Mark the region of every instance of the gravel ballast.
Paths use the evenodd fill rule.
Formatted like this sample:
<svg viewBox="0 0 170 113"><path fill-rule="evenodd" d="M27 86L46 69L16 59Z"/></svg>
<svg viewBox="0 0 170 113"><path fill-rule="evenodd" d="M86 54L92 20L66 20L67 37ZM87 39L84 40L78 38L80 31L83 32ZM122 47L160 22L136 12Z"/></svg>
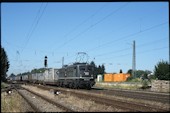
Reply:
<svg viewBox="0 0 170 113"><path fill-rule="evenodd" d="M104 112L120 112L124 111L124 110L111 107L112 106L108 106L96 103L95 102L88 99L86 100L73 96L70 94L64 94L61 92L60 91L58 95L54 95L51 91L45 90L43 90L34 86L26 85L22 85L22 87L27 88L35 92L45 96L49 98L54 100L55 101L63 104L71 108L75 111L88 112L88 111L91 112L101 111Z"/></svg>
<svg viewBox="0 0 170 113"><path fill-rule="evenodd" d="M42 112L63 112L63 110L52 104L44 100L39 97L38 97L35 95L25 90L18 90L24 95L25 95L28 100L33 104Z"/></svg>

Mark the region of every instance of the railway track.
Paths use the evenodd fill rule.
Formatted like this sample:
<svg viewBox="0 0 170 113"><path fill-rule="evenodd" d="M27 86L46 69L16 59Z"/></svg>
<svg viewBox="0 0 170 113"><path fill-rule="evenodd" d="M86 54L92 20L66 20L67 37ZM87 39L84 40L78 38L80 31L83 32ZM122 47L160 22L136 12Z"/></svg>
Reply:
<svg viewBox="0 0 170 113"><path fill-rule="evenodd" d="M160 108L148 105L144 105L140 103L130 102L119 100L114 99L106 97L107 96L102 96L90 93L85 93L78 91L70 89L56 88L57 87L47 86L36 85L37 87L42 89L49 90L51 89L61 91L63 93L69 93L78 97L83 98L87 100L88 99L95 101L97 103L108 105L114 107L115 107L126 110L127 111L132 111L137 112L137 111L141 112L156 111L167 111L167 110Z"/></svg>
<svg viewBox="0 0 170 113"><path fill-rule="evenodd" d="M23 95L17 88L16 90L19 94L20 95L25 99L23 100L27 100L26 101L31 107L34 111L35 112L42 112L33 104L32 103L25 95Z"/></svg>
<svg viewBox="0 0 170 113"><path fill-rule="evenodd" d="M124 97L136 99L140 99L150 101L165 103L169 104L170 102L170 94L160 93L151 92L135 91L126 90L116 89L111 89L97 88L95 87L91 89L90 92L93 93L108 95L110 95ZM82 89L78 89L80 90L88 92L89 91Z"/></svg>
<svg viewBox="0 0 170 113"><path fill-rule="evenodd" d="M117 96L125 97L129 98L140 99L145 100L158 102L165 103L170 103L170 96L169 94L157 93L150 92L134 91L124 90L114 89L110 90L106 89L92 88L93 89L89 92L100 94L112 95ZM85 90L84 90L82 91L87 91Z"/></svg>
<svg viewBox="0 0 170 113"><path fill-rule="evenodd" d="M59 110L59 112L75 112L75 111L68 107L60 103L57 103L57 102L50 99L41 95L30 90L22 87L21 89L20 85L15 86L17 85L13 86L17 91L28 103L33 109L36 112L45 112L43 111L47 110L47 105L47 103L49 107L48 108L49 109L54 111L51 111L51 112L55 112ZM29 96L25 96L29 93L32 95L33 98L34 96L34 102L32 101L29 100L31 99L27 97ZM44 105L39 105L38 107L38 104L41 104L44 103ZM23 90L27 92L28 92L28 93L23 92ZM50 112L49 111L46 111L46 112ZM43 108L44 107L46 108Z"/></svg>

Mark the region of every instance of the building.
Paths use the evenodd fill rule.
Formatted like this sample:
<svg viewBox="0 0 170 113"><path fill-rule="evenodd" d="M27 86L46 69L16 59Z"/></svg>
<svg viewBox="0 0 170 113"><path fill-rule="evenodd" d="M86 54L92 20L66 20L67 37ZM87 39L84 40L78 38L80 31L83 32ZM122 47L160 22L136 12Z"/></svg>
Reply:
<svg viewBox="0 0 170 113"><path fill-rule="evenodd" d="M103 75L99 74L98 76L97 74L97 82L102 82L103 80Z"/></svg>

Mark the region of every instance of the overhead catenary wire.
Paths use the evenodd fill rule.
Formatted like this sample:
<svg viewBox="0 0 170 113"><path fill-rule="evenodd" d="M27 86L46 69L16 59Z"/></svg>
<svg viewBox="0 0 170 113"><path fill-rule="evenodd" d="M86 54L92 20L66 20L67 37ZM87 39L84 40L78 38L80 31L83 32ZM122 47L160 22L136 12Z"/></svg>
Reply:
<svg viewBox="0 0 170 113"><path fill-rule="evenodd" d="M122 28L126 28L127 25L119 27L119 29ZM73 55L67 58L68 59L74 57L76 55ZM100 47L95 47L96 49ZM134 23L134 21L130 22L133 23ZM112 30L111 34L113 32ZM141 33L141 28L140 31ZM97 11L96 10L96 12L97 12ZM145 18L146 18L146 17L145 16ZM138 20L138 19L137 18L137 20ZM115 31L115 30L114 29L114 31ZM108 34L108 33L107 32L107 34ZM99 37L98 36L98 38L99 38ZM87 51L86 50L86 52L87 52ZM88 52L89 52L89 51L88 50Z"/></svg>
<svg viewBox="0 0 170 113"><path fill-rule="evenodd" d="M146 30L147 29L144 30L145 32ZM151 28L153 28L152 26ZM148 29L150 28L146 28Z"/></svg>
<svg viewBox="0 0 170 113"><path fill-rule="evenodd" d="M71 30L63 36L63 38L66 37L75 31L81 26L85 24L87 21L88 23L88 20L95 16L95 15L105 7L109 4L107 3L103 5L101 6L103 7L101 7L91 15L87 18L81 22L81 23L76 26ZM55 45L57 44L55 43L54 43Z"/></svg>
<svg viewBox="0 0 170 113"><path fill-rule="evenodd" d="M31 31L28 33L27 38L25 45L21 51L21 54L29 42L30 39L32 35L35 31L35 29L36 29L41 18L44 13L45 10L48 4L47 2L45 6L42 11L41 13L40 9L41 11L42 3L35 18L36 19L37 17L37 20ZM37 16L40 15L39 17Z"/></svg>
<svg viewBox="0 0 170 113"><path fill-rule="evenodd" d="M41 17L41 18L47 6L47 3L42 12L41 12L41 14L40 14L40 11L42 7L42 3L35 18L35 20L37 19L36 23L35 23L35 26L33 27L34 22L31 27L33 27L32 29L32 31L28 32L27 36L26 37L27 37L26 42L23 48L21 49L20 53L22 54L24 50L26 47L31 37L36 28L39 22ZM20 55L20 63L22 67L23 64L22 64L22 59ZM41 15L38 17L38 15ZM35 21L34 21L35 22Z"/></svg>
<svg viewBox="0 0 170 113"><path fill-rule="evenodd" d="M95 50L104 46L106 47L107 45L112 44L121 40L126 39L133 36L140 34L149 30L151 30L155 28L159 27L168 23L167 21L165 22L164 22L160 24L155 25L140 31L138 31L138 32L127 35L115 40L111 41L108 42L103 44L98 47L98 46L89 50L85 51L87 52Z"/></svg>
<svg viewBox="0 0 170 113"><path fill-rule="evenodd" d="M99 53L99 57L101 55L102 56L104 55L100 54ZM26 49L25 47L24 51ZM109 54L109 53L108 52L108 54Z"/></svg>
<svg viewBox="0 0 170 113"><path fill-rule="evenodd" d="M112 53L116 54L123 51L129 50L132 48L130 47L131 48L126 48L119 50L109 52L100 54L93 57L96 57L94 58L104 56L110 54L114 54ZM152 45L156 43L156 42L160 42L166 39L169 39L167 38L163 38L153 41L141 44L136 46L137 47L139 48L144 46L144 47Z"/></svg>
<svg viewBox="0 0 170 113"><path fill-rule="evenodd" d="M81 32L77 35L64 43L59 47L61 48L62 47L69 42L77 38L79 37L77 36L79 36L86 32L90 29L96 25L100 23L107 18L113 14L117 12L121 9L128 5L130 3L127 3L117 9L110 13L106 16L104 17L100 20L86 29L82 32ZM74 56L74 55L70 57L68 58L70 58Z"/></svg>
<svg viewBox="0 0 170 113"><path fill-rule="evenodd" d="M97 12L98 12L106 6L106 4L101 7L100 9L97 10L96 12L86 19L81 23L77 26L68 33L66 35L63 35L66 36L71 33L71 31L73 31L80 27L80 26L82 26L83 24L86 23L88 19L90 19L90 17L95 16ZM47 53L53 54L53 53L61 53L61 52L54 52L54 51L44 51L44 50L39 50L39 52L46 52ZM126 28L127 25L124 25L120 27L118 29L122 29L123 28L123 29ZM33 48L30 48L30 47L29 48L25 48L24 50L26 49L27 50L29 49L29 50L33 50ZM108 35L109 33L105 34L105 36ZM24 48L19 46L18 46L19 48ZM130 24L135 22L133 21ZM113 31L111 33L113 33ZM99 37L96 37L99 38ZM114 31L116 31L114 30ZM14 45L12 44L12 45ZM146 17L145 17L146 18ZM138 19L137 20L138 20ZM101 36L100 36L101 37ZM56 43L55 43L56 44ZM17 46L17 45L16 45ZM36 50L37 51L37 50Z"/></svg>
<svg viewBox="0 0 170 113"><path fill-rule="evenodd" d="M101 7L94 13L89 17L85 19L82 23L78 24L79 25L74 28L76 29L71 30L70 32L71 34L71 31L73 31L80 27L82 25L88 21L86 20L88 20L93 16L94 16L100 11L108 5L108 3L105 4L101 6L103 7ZM30 48L24 48L24 50L31 50L32 51L33 50L39 52L45 52L50 54L57 53L59 52L49 51L39 50L35 50L35 49L28 47ZM33 26L40 14L43 3L42 3L40 7L38 13L37 11L37 15L36 18L35 18L33 23L32 24L31 28L34 27ZM124 28L127 26L127 25L123 26L122 26L117 29ZM16 45L16 47L23 49L23 47ZM28 38L29 34L32 32L29 32L27 35ZM10 43L10 45L14 45L15 46L13 43ZM65 36L69 34L68 32ZM134 23L134 21L130 22L133 23ZM30 28L30 31L32 30ZM107 32L106 36L108 34Z"/></svg>
<svg viewBox="0 0 170 113"><path fill-rule="evenodd" d="M65 41L62 45L57 48L58 49L65 46L67 43L72 41L76 39L77 38L79 38L77 37L83 34L88 31L95 26L100 23L113 14L114 14L129 4L130 3L125 3L125 4L115 10L107 15L107 16L104 17L97 22L87 28L83 31L79 33L79 34L72 38L67 41ZM55 50L56 50L56 49L55 48Z"/></svg>
<svg viewBox="0 0 170 113"><path fill-rule="evenodd" d="M98 12L105 7L106 4L98 10L96 12L84 21L85 22L87 20L90 19L90 17L91 17L93 16L96 15L97 12ZM53 54L54 53L54 51L51 52L48 52L46 51L47 53ZM110 16L113 12L111 13L105 17ZM40 13L40 10L42 6L42 3L40 9L39 9L39 13ZM79 25L82 25L84 23L82 22L82 24L79 24ZM45 52L45 51L41 50L41 52ZM28 49L28 48L24 48L24 49ZM35 17L38 18L38 16ZM117 10L119 10L119 8ZM103 19L105 19L104 17ZM32 50L32 49L29 49ZM125 4L126 5L126 4ZM121 8L121 7L120 7ZM37 15L38 15L38 14ZM40 17L39 18L40 18ZM22 47L21 48L22 48Z"/></svg>
<svg viewBox="0 0 170 113"><path fill-rule="evenodd" d="M126 48L118 50L113 51L100 54L93 56L93 58L95 58L108 55L109 54L116 54L120 52L129 50L132 48L130 47L131 48ZM160 42L166 39L168 38L162 38L154 41L152 41L135 46L139 48L144 46L145 47L155 44L156 42ZM75 56L76 55L73 55L69 57L64 60L67 60ZM126 54L122 56L128 55L130 54Z"/></svg>
<svg viewBox="0 0 170 113"><path fill-rule="evenodd" d="M140 51L135 54L140 54L152 51L155 51L165 49L169 47L167 46L163 46L165 47L154 48L149 50L141 51ZM114 56L107 58L102 59L104 60L100 59L100 60L104 61L114 58L114 59L117 58L124 57L132 54L130 53L121 55L115 56Z"/></svg>
<svg viewBox="0 0 170 113"><path fill-rule="evenodd" d="M26 40L24 45L27 44L29 39L30 35L35 27L36 23L37 20L41 10L43 3L41 3L41 6L40 6L38 11L31 26L26 36ZM23 46L22 52L24 50L26 46L24 48Z"/></svg>
<svg viewBox="0 0 170 113"><path fill-rule="evenodd" d="M164 22L159 24L158 24L145 29L138 31L138 32L127 35L115 40L111 41L108 42L103 44L98 47L98 46L89 50L84 51L87 53L88 53L93 51L99 48L103 47L104 48L103 46L105 46L105 47L110 44L112 44L121 40L126 39L128 38L142 33L153 29L164 25L168 23L169 22ZM74 56L73 54L71 57L67 58L68 59Z"/></svg>
<svg viewBox="0 0 170 113"><path fill-rule="evenodd" d="M36 53L41 52L48 53L48 54L61 53L66 53L64 52L56 52L52 51L40 50L42 49L38 50L33 48L28 47L30 48L26 48L23 50L27 51L26 50L34 51L35 52L36 50ZM6 41L3 43L10 44L8 45L14 47L22 49L24 48L22 47L12 43L10 43ZM12 48L12 49L16 50L13 48Z"/></svg>

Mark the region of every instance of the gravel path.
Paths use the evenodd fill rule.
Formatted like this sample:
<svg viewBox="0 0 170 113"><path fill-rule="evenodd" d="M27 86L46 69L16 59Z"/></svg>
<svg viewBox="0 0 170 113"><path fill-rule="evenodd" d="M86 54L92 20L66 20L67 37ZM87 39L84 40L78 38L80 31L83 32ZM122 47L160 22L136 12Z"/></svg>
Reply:
<svg viewBox="0 0 170 113"><path fill-rule="evenodd" d="M44 100L39 97L38 97L35 95L25 90L20 90L22 89L18 90L24 95L25 95L27 99L31 101L35 106L36 104L36 106L40 111L45 112L65 112L56 106L52 104L51 104Z"/></svg>

